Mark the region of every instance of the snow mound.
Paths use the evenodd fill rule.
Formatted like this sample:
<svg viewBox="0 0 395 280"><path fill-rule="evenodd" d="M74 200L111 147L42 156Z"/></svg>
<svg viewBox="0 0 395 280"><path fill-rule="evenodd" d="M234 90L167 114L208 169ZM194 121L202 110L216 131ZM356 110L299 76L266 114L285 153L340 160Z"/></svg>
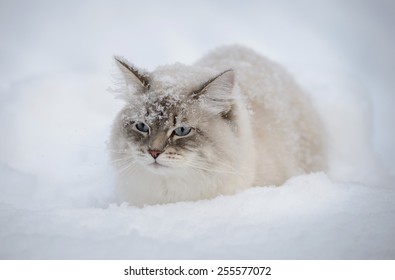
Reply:
<svg viewBox="0 0 395 280"><path fill-rule="evenodd" d="M125 205L111 205L105 208L93 207L57 207L50 209L41 206L34 209L27 209L1 202L0 221L3 226L0 232L1 248L0 258L81 259L143 259L147 258L196 259L216 258L225 259L338 259L380 259L393 258L395 254L394 237L395 193L394 189L376 188L360 184L342 183L333 183L324 173L316 173L292 178L281 187L255 187L234 196L219 197L210 201L187 202L138 208ZM23 176L14 175L2 170L15 180L23 180Z"/></svg>

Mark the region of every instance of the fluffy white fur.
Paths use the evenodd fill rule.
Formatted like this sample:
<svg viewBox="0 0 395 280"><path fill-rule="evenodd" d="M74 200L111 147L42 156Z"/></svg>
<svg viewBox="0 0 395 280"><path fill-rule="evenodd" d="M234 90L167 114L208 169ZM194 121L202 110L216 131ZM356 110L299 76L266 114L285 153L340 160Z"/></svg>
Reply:
<svg viewBox="0 0 395 280"><path fill-rule="evenodd" d="M212 198L219 195L233 194L248 187L255 186L279 185L292 176L306 172L321 170L325 168L325 158L322 129L319 119L308 98L295 84L290 76L278 65L246 48L238 46L218 48L204 57L193 66L178 64L159 67L151 73L139 70L124 60L118 58L117 63L123 75L119 89L122 97L127 103L114 122L109 148L118 174L118 188L120 200L139 206L143 205ZM174 129L181 126L192 127L191 133L183 137L174 136ZM135 128L137 122L144 122L151 130L145 134ZM155 160L149 153L148 148L163 151Z"/></svg>

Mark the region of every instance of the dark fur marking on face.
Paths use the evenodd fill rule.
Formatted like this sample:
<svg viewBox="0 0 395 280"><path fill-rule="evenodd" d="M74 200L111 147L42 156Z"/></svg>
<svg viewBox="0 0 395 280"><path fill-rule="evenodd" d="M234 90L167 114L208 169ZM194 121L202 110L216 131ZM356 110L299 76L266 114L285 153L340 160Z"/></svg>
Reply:
<svg viewBox="0 0 395 280"><path fill-rule="evenodd" d="M148 137L148 149L152 149L161 151L165 150L168 145L169 145L168 138L165 131L158 131L160 132L155 132Z"/></svg>
<svg viewBox="0 0 395 280"><path fill-rule="evenodd" d="M192 135L180 138L172 137L173 138L172 142L172 146L176 148L183 149L187 150L192 151L198 148L201 144L203 140L202 138L206 138L201 135L202 134L196 133L195 133Z"/></svg>
<svg viewBox="0 0 395 280"><path fill-rule="evenodd" d="M124 119L123 122L123 124L122 124L124 128L129 128L136 123L135 122L135 121L130 120L126 119Z"/></svg>
<svg viewBox="0 0 395 280"><path fill-rule="evenodd" d="M177 122L177 117L178 117L176 113L174 113L173 118L173 126L175 126Z"/></svg>
<svg viewBox="0 0 395 280"><path fill-rule="evenodd" d="M135 142L140 142L147 137L138 132L134 130L133 125L134 127L135 121L131 122L125 126L123 126L123 131L127 138L133 139L131 140Z"/></svg>
<svg viewBox="0 0 395 280"><path fill-rule="evenodd" d="M202 137L206 138L206 136L204 132L200 129L198 128L196 128L194 129L196 133Z"/></svg>
<svg viewBox="0 0 395 280"><path fill-rule="evenodd" d="M232 104L230 109L226 112L222 112L221 115L222 118L227 121L232 122L235 120L234 109L234 105Z"/></svg>

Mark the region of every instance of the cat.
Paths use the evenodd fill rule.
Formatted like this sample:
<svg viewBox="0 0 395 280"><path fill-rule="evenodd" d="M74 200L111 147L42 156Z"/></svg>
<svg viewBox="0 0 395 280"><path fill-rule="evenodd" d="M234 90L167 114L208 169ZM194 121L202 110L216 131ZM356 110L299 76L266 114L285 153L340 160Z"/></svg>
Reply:
<svg viewBox="0 0 395 280"><path fill-rule="evenodd" d="M117 116L113 124L109 145L112 161L118 175L118 192L120 200L138 206L207 199L222 195L230 195L253 186L279 186L289 178L302 173L325 170L325 147L323 130L318 115L309 99L282 67L245 47L236 45L221 47L211 52L191 66L179 63L158 67L151 72L140 69L119 56L114 58L122 76L118 83L118 91L127 104Z"/></svg>

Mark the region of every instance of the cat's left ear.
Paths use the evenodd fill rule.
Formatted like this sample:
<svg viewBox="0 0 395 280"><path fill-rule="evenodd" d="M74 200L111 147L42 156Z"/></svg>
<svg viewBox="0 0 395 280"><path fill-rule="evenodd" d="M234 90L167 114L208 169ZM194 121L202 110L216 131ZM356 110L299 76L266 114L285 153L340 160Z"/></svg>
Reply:
<svg viewBox="0 0 395 280"><path fill-rule="evenodd" d="M198 90L193 93L192 97L201 101L208 110L213 113L222 115L226 114L231 111L234 100L233 90L235 77L234 71L230 69L223 72L208 81Z"/></svg>
<svg viewBox="0 0 395 280"><path fill-rule="evenodd" d="M125 59L119 56L114 56L117 65L121 71L126 81L138 91L142 91L150 88L150 85L147 73L143 73L142 71L138 69L130 63Z"/></svg>

